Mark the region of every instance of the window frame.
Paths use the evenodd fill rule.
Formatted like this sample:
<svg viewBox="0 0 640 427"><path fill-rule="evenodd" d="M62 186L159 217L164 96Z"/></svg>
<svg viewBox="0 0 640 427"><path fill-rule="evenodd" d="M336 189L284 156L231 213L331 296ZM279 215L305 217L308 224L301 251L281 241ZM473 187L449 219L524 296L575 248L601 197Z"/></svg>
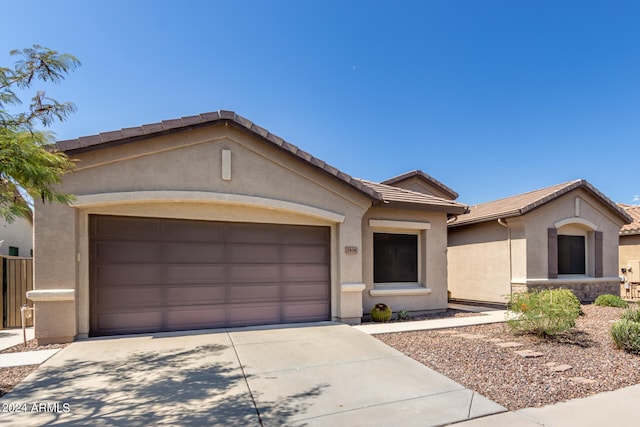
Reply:
<svg viewBox="0 0 640 427"><path fill-rule="evenodd" d="M400 232L378 231L373 231L373 283L376 285L388 285L411 284L415 284L420 283L420 257L421 253L420 248L420 232ZM415 280L403 280L391 278L391 280L386 280L376 281L376 267L380 264L377 262L379 258L376 253L377 240L375 236L409 236L414 238L411 241L411 250L416 252L411 256L414 257L414 265L410 274L415 276ZM394 271L398 269L394 267L393 269L393 273L403 273L400 271ZM390 277L383 277L383 279L390 279Z"/></svg>

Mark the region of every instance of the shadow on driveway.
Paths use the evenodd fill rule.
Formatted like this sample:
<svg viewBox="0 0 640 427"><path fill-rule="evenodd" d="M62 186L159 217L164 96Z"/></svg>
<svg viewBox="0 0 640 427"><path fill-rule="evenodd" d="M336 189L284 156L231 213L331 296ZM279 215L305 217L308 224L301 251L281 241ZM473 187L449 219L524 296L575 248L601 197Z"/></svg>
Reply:
<svg viewBox="0 0 640 427"><path fill-rule="evenodd" d="M0 413L0 423L11 422L22 425L85 425L89 422L93 426L120 425L132 426L165 425L209 426L214 425L261 425L258 412L233 348L226 333L206 335L164 338L145 336L95 340L74 343L42 367L2 399L0 403L8 409L27 410L22 413ZM290 416L304 411L310 402L322 392L323 386L317 385L284 401L269 401L260 396L260 410L273 415L285 423ZM192 344L215 341L201 346Z"/></svg>

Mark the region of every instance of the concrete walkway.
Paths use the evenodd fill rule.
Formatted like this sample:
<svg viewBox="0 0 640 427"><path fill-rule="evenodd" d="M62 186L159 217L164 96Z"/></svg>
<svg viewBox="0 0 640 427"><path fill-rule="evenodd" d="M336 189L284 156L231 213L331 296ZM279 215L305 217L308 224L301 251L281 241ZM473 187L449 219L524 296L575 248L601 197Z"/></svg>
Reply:
<svg viewBox="0 0 640 427"><path fill-rule="evenodd" d="M59 351L59 349L52 349L50 350L43 350L0 354L0 368L31 365L38 365L43 363ZM24 343L24 338L22 329L2 329L0 332L0 351ZM28 341L34 338L34 332L33 327L26 328L26 339Z"/></svg>
<svg viewBox="0 0 640 427"><path fill-rule="evenodd" d="M316 324L213 330L93 339L74 342L49 360L2 399L3 406L18 403L36 404L36 412L0 413L0 423L25 426L42 425L140 425L344 426L368 426L372 424L414 426L439 426L503 412L504 408L350 326L328 322ZM43 410L37 409L44 402Z"/></svg>
<svg viewBox="0 0 640 427"><path fill-rule="evenodd" d="M485 307L454 304L449 304L448 307L452 309L481 313L481 316L459 317L454 317L414 321L383 323L373 323L355 326L354 328L371 335L377 334L423 330L429 330L468 326L504 322L505 318L506 310L499 310Z"/></svg>

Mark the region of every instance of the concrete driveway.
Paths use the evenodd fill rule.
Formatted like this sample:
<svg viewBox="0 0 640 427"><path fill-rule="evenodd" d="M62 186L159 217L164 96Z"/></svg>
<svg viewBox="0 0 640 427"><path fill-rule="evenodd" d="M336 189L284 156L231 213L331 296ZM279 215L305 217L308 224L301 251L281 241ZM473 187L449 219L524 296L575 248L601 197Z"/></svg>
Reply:
<svg viewBox="0 0 640 427"><path fill-rule="evenodd" d="M0 424L11 423L18 425L91 425L95 426L204 425L280 426L285 425L334 426L382 425L429 426L442 425L505 411L503 407L467 389L354 328L341 324L322 322L295 326L227 329L104 338L75 342L55 356L1 400Z"/></svg>

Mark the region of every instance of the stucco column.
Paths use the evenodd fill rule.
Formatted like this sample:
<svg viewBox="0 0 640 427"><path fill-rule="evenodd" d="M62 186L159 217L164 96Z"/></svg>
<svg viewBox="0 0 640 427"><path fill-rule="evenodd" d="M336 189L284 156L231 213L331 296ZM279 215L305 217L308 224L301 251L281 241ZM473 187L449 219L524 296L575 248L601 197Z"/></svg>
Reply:
<svg viewBox="0 0 640 427"><path fill-rule="evenodd" d="M34 221L34 241L38 243L34 250L34 290L27 293L27 297L34 301L35 312L34 317L35 337L40 345L55 342L71 342L77 334L77 316L75 304L76 286L76 216L72 208L62 205L53 205L36 202ZM46 226L43 226L44 220L46 217Z"/></svg>
<svg viewBox="0 0 640 427"><path fill-rule="evenodd" d="M340 290L339 294L337 316L339 321L352 324L357 324L361 322L363 311L363 302L362 293L366 287L363 282L362 243L362 229L361 216L352 216L338 226L337 252L337 257L339 265L339 272Z"/></svg>

